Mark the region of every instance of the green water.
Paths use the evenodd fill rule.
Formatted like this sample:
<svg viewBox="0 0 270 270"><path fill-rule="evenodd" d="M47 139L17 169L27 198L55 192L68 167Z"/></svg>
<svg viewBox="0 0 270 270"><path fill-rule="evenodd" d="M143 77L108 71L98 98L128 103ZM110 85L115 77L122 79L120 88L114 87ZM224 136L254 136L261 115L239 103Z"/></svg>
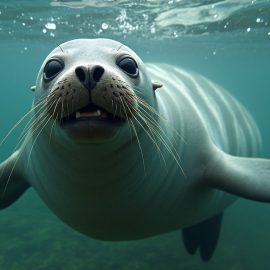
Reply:
<svg viewBox="0 0 270 270"><path fill-rule="evenodd" d="M0 50L1 54L0 77L0 138L3 138L20 117L30 109L33 95L29 88L35 83L37 73L44 58L57 45L66 40L82 37L106 37L120 40L136 51L145 62L168 62L200 73L224 87L240 100L253 115L261 131L264 143L263 152L264 157L270 157L269 126L270 74L270 38L269 1L239 1L238 5L231 1L182 1L182 6L176 1L133 1L132 5L126 1L76 1L80 9L69 1L11 1L7 3L0 1ZM270 269L270 253L269 249L270 237L270 205L252 202L240 199L232 206L226 210L219 243L213 259L208 263L202 263L198 255L193 257L186 253L182 243L180 230L175 232L143 240L117 243L97 241L81 235L68 227L56 218L47 208L33 190L29 190L20 200L0 213L0 270L49 269L85 270L90 269L112 270L141 269L174 270L178 269L191 270L203 269L238 270L263 270ZM24 125L20 125L0 148L0 160L6 158L14 149ZM171 18L164 16L178 7L182 19L169 24ZM218 19L209 13L215 3ZM56 29L52 26L44 26L49 22L55 24ZM203 7L205 12L198 14ZM194 12L189 16L186 12Z"/></svg>

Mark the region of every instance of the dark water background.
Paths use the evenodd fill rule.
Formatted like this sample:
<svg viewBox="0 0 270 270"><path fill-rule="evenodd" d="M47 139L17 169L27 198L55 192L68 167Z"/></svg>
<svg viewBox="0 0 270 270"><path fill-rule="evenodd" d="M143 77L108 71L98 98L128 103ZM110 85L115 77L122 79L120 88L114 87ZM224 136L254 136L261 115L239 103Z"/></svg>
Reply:
<svg viewBox="0 0 270 270"><path fill-rule="evenodd" d="M223 12L235 6L241 5L231 13L216 20L203 20L201 16L187 16L191 21L185 25L178 22L165 27L160 26L155 18L162 15L162 10L169 12L178 7L178 1L107 1L65 1L11 1L7 3L0 1L0 136L2 139L20 117L30 109L33 94L29 89L34 84L40 65L48 53L56 46L64 41L81 37L104 37L117 39L128 45L138 53L145 62L168 62L201 73L228 90L246 106L254 117L261 131L264 143L263 156L270 157L270 120L270 40L269 1L221 1L183 1L178 10L184 13L201 9L209 10L209 4L224 4ZM185 252L179 231L139 241L115 243L97 241L81 235L66 226L49 211L33 190L29 190L23 197L10 207L0 212L0 270L45 269L85 270L89 269L112 270L141 269L174 270L178 269L191 270L203 269L238 270L263 270L270 269L270 205L240 199L226 211L219 243L214 258L208 263L202 263L198 256L192 257ZM0 148L0 160L5 159L13 150L23 126L22 124ZM115 20L124 9L128 15L122 20ZM145 22L137 21L143 13L149 17ZM74 5L82 5L81 9L74 9ZM227 31L226 24L234 26ZM57 26L50 25L44 26L49 22ZM62 8L61 4L70 5ZM96 27L90 27L94 22ZM108 26L101 23L105 21Z"/></svg>

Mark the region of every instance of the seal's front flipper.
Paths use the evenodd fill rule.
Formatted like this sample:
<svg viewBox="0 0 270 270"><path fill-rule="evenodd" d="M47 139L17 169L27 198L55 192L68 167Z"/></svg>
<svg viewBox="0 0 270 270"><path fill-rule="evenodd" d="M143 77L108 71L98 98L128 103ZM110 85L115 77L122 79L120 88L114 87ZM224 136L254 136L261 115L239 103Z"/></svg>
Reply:
<svg viewBox="0 0 270 270"><path fill-rule="evenodd" d="M7 207L17 200L26 190L29 186L29 185L26 181L24 175L21 173L19 168L17 164L18 155L18 151L17 151L6 160L2 163L0 165L0 209L6 208Z"/></svg>
<svg viewBox="0 0 270 270"><path fill-rule="evenodd" d="M207 185L248 199L265 202L270 202L270 160L257 158L248 158L231 156L217 149L213 160L208 165L205 170L204 179Z"/></svg>
<svg viewBox="0 0 270 270"><path fill-rule="evenodd" d="M217 245L221 226L223 213L220 213L212 218L195 225L182 229L182 234L186 250L191 254L194 255L198 248L200 250L200 254L203 261L209 261L213 254Z"/></svg>

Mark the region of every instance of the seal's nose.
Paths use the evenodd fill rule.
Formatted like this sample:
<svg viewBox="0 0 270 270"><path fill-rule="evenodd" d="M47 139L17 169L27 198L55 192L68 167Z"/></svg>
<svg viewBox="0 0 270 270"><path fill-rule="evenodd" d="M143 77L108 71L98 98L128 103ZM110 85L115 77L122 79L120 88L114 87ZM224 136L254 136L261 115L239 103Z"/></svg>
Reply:
<svg viewBox="0 0 270 270"><path fill-rule="evenodd" d="M97 66L90 67L88 68L84 66L80 66L75 69L75 73L80 82L89 90L91 90L95 87L96 83L100 80L104 72L104 68L102 66L96 65Z"/></svg>

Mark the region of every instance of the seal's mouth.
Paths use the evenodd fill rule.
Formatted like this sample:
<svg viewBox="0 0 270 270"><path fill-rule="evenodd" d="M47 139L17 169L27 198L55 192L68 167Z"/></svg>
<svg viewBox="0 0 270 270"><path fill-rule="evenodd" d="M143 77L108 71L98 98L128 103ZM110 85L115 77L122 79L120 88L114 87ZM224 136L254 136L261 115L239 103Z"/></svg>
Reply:
<svg viewBox="0 0 270 270"><path fill-rule="evenodd" d="M120 128L127 120L107 111L103 108L96 105L90 102L88 105L60 119L60 125L70 138L75 141L81 143L91 143L102 142L107 141L113 138L115 134L117 134Z"/></svg>
<svg viewBox="0 0 270 270"><path fill-rule="evenodd" d="M126 120L124 119L119 117L94 104L94 103L90 102L88 105L71 114L66 116L61 119L61 125L64 126L76 123L81 123L86 122L89 124L92 122L104 122L109 123L109 122L113 124L122 123Z"/></svg>

